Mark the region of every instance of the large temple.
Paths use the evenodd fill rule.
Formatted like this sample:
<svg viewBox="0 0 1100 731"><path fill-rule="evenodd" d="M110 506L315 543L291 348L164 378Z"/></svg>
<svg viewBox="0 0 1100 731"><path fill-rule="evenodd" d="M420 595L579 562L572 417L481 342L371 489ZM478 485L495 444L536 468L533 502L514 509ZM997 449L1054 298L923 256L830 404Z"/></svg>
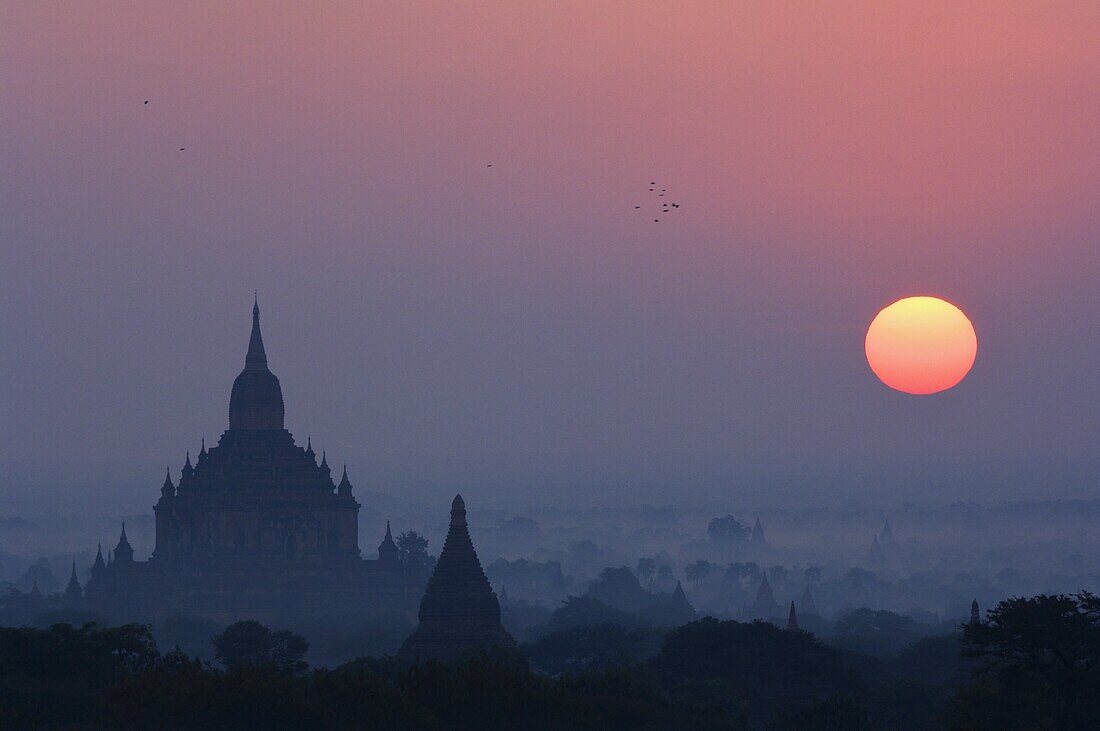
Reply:
<svg viewBox="0 0 1100 731"><path fill-rule="evenodd" d="M375 609L413 611L424 585L424 576L404 570L388 527L376 559L363 559L360 554L357 519L359 507L345 468L337 485L323 453L319 463L310 443L301 448L284 426L284 404L279 380L269 369L260 327L258 305L253 306L251 334L244 367L231 388L228 428L213 447L202 446L193 465L189 453L177 485L166 475L155 509L156 546L149 561L135 561L124 527L108 562L99 551L86 588L86 602L113 620L153 620L174 614L206 617L223 623L247 618L265 621L341 621Z"/></svg>

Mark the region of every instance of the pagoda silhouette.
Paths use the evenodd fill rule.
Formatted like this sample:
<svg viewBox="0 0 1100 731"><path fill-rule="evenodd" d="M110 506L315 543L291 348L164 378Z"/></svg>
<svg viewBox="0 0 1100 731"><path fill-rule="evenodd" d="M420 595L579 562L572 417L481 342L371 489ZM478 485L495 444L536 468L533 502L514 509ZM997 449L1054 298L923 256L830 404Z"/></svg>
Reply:
<svg viewBox="0 0 1100 731"><path fill-rule="evenodd" d="M406 639L398 654L414 658L448 660L473 652L482 651L494 647L515 647L515 640L503 629L499 603L482 568L469 535L464 500L457 494L452 503L449 530L438 560L420 605L418 628Z"/></svg>

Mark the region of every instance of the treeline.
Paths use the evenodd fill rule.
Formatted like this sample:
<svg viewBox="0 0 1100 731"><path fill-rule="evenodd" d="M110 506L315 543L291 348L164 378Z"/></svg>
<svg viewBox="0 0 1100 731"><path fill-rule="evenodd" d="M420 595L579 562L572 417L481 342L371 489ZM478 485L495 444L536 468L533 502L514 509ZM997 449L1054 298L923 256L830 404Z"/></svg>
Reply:
<svg viewBox="0 0 1100 731"><path fill-rule="evenodd" d="M360 659L333 669L309 669L302 660L308 644L298 635L246 621L232 625L213 639L215 663L201 662L177 650L161 653L147 627L136 625L0 629L0 728L116 727L139 728L315 728L536 729L682 729L1089 728L1100 714L1100 600L1086 592L1073 596L1040 596L1003 602L982 623L967 625L958 634L922 640L890 658L872 657L825 645L806 632L782 630L766 623L736 623L704 618L658 636L653 629L607 625L575 627L543 636L520 653L473 656L455 664L413 663L389 657Z"/></svg>

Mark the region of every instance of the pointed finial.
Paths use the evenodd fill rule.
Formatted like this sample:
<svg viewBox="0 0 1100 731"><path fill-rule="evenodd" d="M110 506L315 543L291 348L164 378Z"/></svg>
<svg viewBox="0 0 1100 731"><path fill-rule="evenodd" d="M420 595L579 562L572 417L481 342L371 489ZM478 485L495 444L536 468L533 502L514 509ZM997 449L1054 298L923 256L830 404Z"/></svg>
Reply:
<svg viewBox="0 0 1100 731"><path fill-rule="evenodd" d="M127 539L126 534L125 522L123 519L121 530L120 541L125 540Z"/></svg>
<svg viewBox="0 0 1100 731"><path fill-rule="evenodd" d="M201 439L200 446L200 455L205 455L207 450L206 451L205 442L205 436L203 435Z"/></svg>
<svg viewBox="0 0 1100 731"><path fill-rule="evenodd" d="M186 453L186 458L184 468L186 470L192 469L192 465L191 463L189 449Z"/></svg>
<svg viewBox="0 0 1100 731"><path fill-rule="evenodd" d="M323 469L328 469L327 460L327 455L325 449L322 452L322 459L320 467Z"/></svg>
<svg viewBox="0 0 1100 731"><path fill-rule="evenodd" d="M466 512L464 502L460 494L457 494L453 500L451 508L451 526L459 525L466 526Z"/></svg>
<svg viewBox="0 0 1100 731"><path fill-rule="evenodd" d="M392 534L391 529L390 522L391 521L387 520L387 525L385 537L386 540L392 540Z"/></svg>
<svg viewBox="0 0 1100 731"><path fill-rule="evenodd" d="M245 366L246 370L267 370L267 365L266 353L263 344L259 321L259 317L258 298L254 303L252 315L252 327L246 359Z"/></svg>
<svg viewBox="0 0 1100 731"><path fill-rule="evenodd" d="M786 629L789 630L794 631L799 629L797 619L795 605L794 601L792 599L790 606L788 620Z"/></svg>

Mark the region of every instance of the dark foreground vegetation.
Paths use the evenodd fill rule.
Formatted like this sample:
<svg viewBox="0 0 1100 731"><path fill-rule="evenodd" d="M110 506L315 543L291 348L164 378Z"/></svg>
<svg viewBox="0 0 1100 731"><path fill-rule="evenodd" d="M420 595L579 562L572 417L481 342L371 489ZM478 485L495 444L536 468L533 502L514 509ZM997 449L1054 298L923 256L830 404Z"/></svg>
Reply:
<svg viewBox="0 0 1100 731"><path fill-rule="evenodd" d="M575 627L542 637L519 653L475 656L454 664L413 664L394 658L363 658L329 670L310 670L302 659L309 646L300 636L247 621L232 625L214 638L214 663L201 662L178 650L160 653L148 628L138 625L0 629L0 728L128 727L133 728L372 728L681 729L1092 728L1100 716L1100 600L1086 592L1075 596L1040 596L1003 602L980 624L967 625L958 634L924 639L889 657L874 657L823 644L807 632L781 630L767 623L749 624L703 619L666 632L609 625Z"/></svg>

